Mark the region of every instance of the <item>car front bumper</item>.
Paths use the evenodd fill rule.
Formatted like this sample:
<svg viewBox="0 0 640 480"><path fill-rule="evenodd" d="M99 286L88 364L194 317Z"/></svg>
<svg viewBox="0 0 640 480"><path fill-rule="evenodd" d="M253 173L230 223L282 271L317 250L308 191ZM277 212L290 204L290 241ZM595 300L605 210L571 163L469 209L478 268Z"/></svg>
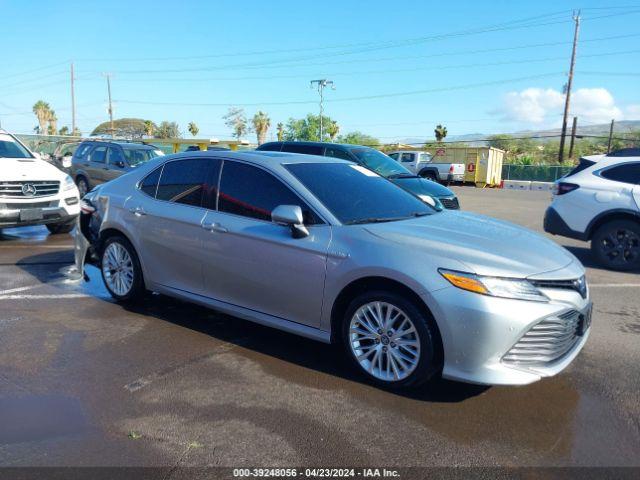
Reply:
<svg viewBox="0 0 640 480"><path fill-rule="evenodd" d="M590 332L591 302L573 291L544 291L552 300L547 303L526 301L485 296L469 292L453 287L449 287L430 294L432 298L424 300L431 307L442 337L444 358L443 377L464 382L492 385L524 385L555 375L563 370L573 361L585 344Z"/></svg>
<svg viewBox="0 0 640 480"><path fill-rule="evenodd" d="M47 202L48 206L42 207L36 207L30 206L25 202L23 207L17 202L11 202L12 207L8 208L4 206L8 200L0 199L0 228L8 228L24 226L43 225L54 223L59 223L70 222L79 216L80 208L79 201L77 198L75 204L69 205L63 199ZM31 210L38 210L41 214L41 218L31 218L24 216L21 212L28 209Z"/></svg>

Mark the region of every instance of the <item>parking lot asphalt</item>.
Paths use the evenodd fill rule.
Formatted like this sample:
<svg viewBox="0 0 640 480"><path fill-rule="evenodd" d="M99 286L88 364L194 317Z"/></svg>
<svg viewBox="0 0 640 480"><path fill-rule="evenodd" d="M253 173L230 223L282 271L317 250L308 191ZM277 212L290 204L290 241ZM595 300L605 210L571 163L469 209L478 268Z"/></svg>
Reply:
<svg viewBox="0 0 640 480"><path fill-rule="evenodd" d="M89 267L90 282L71 280L67 274L73 258L71 236L48 236L45 228L5 229L0 237L0 466L275 466L601 466L640 466L640 274L604 271L592 262L587 244L555 237L586 264L595 309L592 331L586 347L570 367L559 376L524 387L483 387L438 380L416 391L393 393L369 385L348 367L338 349L157 295L136 308L119 306L108 297L97 270ZM550 194L455 187L464 209L498 217L541 231L543 216Z"/></svg>

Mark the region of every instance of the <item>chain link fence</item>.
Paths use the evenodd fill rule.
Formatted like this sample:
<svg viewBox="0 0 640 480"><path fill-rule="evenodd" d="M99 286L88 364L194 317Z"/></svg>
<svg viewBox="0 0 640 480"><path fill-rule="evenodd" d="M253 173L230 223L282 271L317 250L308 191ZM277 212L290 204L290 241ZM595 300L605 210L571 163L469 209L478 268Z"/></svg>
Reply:
<svg viewBox="0 0 640 480"><path fill-rule="evenodd" d="M502 168L502 180L509 180L535 181L544 182L553 182L560 178L569 172L574 167L570 166L536 165L522 165L504 164Z"/></svg>

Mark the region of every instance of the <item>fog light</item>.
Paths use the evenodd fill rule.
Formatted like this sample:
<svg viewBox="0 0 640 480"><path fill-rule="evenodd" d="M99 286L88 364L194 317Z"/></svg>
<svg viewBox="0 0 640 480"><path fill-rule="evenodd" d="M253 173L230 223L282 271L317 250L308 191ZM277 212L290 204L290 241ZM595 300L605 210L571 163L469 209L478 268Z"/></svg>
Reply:
<svg viewBox="0 0 640 480"><path fill-rule="evenodd" d="M66 198L65 201L67 205L74 205L78 204L79 200L78 197L68 197L70 198Z"/></svg>

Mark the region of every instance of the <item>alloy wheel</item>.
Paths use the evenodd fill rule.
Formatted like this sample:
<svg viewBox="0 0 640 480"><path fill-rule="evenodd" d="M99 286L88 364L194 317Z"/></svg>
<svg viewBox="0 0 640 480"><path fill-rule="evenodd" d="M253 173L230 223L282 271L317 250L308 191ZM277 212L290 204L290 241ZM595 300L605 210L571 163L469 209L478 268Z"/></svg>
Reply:
<svg viewBox="0 0 640 480"><path fill-rule="evenodd" d="M636 262L640 256L640 238L636 232L622 228L611 229L602 239L600 245L602 253L605 258L611 265L620 266Z"/></svg>
<svg viewBox="0 0 640 480"><path fill-rule="evenodd" d="M134 282L134 268L132 259L127 249L117 242L113 242L108 245L103 254L102 265L102 269L106 285L117 295L122 296L127 295L132 289Z"/></svg>
<svg viewBox="0 0 640 480"><path fill-rule="evenodd" d="M421 348L418 332L410 317L395 305L385 302L375 301L364 304L355 312L350 321L348 338L352 354L363 369L378 380L390 382L402 380L408 377L416 368L420 359Z"/></svg>

